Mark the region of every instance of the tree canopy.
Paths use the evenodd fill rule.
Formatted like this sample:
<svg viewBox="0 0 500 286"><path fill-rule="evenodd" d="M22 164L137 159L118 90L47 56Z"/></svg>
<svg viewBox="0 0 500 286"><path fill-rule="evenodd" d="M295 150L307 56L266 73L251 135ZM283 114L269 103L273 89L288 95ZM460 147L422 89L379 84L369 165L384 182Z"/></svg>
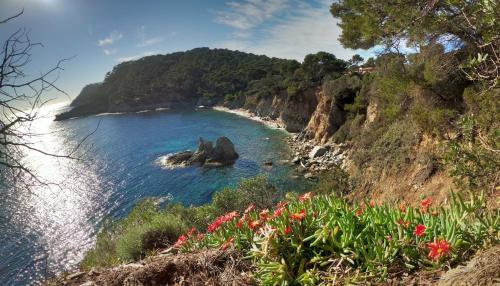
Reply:
<svg viewBox="0 0 500 286"><path fill-rule="evenodd" d="M402 43L412 46L418 46L440 43L449 49L464 49L469 58L461 64L471 80L487 80L491 86L496 86L498 82L500 62L500 32L500 5L498 1L488 0L465 1L461 0L403 0L389 1L367 0L337 0L331 6L331 14L341 20L339 24L342 30L339 40L346 47L356 49L368 49L380 45L390 48L399 48Z"/></svg>

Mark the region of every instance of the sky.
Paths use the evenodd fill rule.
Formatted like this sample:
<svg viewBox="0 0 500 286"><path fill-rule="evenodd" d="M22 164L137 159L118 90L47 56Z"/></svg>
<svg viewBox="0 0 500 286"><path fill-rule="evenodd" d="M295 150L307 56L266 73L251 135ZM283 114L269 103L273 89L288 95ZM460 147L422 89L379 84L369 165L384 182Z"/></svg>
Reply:
<svg viewBox="0 0 500 286"><path fill-rule="evenodd" d="M223 48L282 58L296 59L301 62L305 55L321 51L327 51L343 59L349 59L354 53L359 53L364 57L363 52L343 48L337 39L341 30L329 12L330 1L324 0L301 1L297 0L209 0L202 1L186 0L179 1L167 0L146 0L140 1L116 0L0 0L0 21L24 9L23 15L0 26L0 39L3 43L9 35L21 27L29 30L31 41L44 44L32 50L32 60L25 70L27 76L35 76L55 65L61 59L70 58L63 65L64 69L58 75L57 86L66 92L70 98L75 98L86 84L102 81L106 73L120 62L137 59L143 56L189 50L198 47ZM49 91L50 95L57 95L56 91ZM68 96L61 96L63 100L68 100Z"/></svg>

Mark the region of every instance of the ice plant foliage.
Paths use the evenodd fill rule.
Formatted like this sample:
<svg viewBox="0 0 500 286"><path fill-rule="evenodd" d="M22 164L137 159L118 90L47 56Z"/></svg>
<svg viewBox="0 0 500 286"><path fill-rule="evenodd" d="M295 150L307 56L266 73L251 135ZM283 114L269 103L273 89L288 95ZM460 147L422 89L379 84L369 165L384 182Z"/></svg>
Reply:
<svg viewBox="0 0 500 286"><path fill-rule="evenodd" d="M175 246L183 251L189 251L202 248L226 248L233 247L247 254L257 267L255 274L260 285L289 285L316 284L322 279L321 274L331 278L333 274L327 272L333 269L356 269L375 282L382 282L388 276L390 269L401 269L406 267L409 271L422 266L435 267L449 261L459 260L465 251L478 249L484 244L499 243L500 221L498 212L484 210L484 197L473 197L469 203L453 193L451 203L447 208L432 208L430 197L418 208L374 204L370 207L351 205L344 200L333 195L325 196L317 196L307 193L295 199L277 204L273 210L257 210L251 205L241 217L238 213L232 212L218 218L209 226L208 231L203 238L193 230L181 236ZM387 267L398 263L398 267Z"/></svg>

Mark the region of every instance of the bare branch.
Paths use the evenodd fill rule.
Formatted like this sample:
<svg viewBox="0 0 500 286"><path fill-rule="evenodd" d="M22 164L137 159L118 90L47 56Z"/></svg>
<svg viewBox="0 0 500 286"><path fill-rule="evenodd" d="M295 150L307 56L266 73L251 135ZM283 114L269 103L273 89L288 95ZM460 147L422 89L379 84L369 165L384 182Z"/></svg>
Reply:
<svg viewBox="0 0 500 286"><path fill-rule="evenodd" d="M88 137L95 133L99 126L100 122L95 130L78 143L76 147L68 154L57 154L50 150L44 150L40 148L36 139L44 135L32 130L32 124L36 120L44 117L40 115L40 108L52 100L45 98L46 91L54 90L68 97L70 96L55 84L59 77L59 72L64 70L63 64L74 57L59 60L55 66L35 77L29 77L24 71L31 60L31 55L33 48L38 46L43 47L42 43L35 43L31 42L28 29L20 28L9 36L0 47L0 180L4 180L25 186L40 185L49 185L25 161L26 153L32 152L56 158L79 160L74 154ZM24 10L19 13L0 22L3 24L23 14Z"/></svg>
<svg viewBox="0 0 500 286"><path fill-rule="evenodd" d="M6 23L11 20L20 16L24 13L24 7L19 13L4 20L0 21L0 24L2 24Z"/></svg>

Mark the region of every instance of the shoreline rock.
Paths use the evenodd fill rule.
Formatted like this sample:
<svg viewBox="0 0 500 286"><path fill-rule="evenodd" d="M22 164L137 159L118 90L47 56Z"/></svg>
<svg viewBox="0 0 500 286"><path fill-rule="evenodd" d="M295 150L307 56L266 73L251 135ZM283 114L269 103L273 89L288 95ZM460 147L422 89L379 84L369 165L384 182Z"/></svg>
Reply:
<svg viewBox="0 0 500 286"><path fill-rule="evenodd" d="M319 144L316 141L309 139L303 133L299 133L288 138L287 143L292 151L291 158L291 162L297 166L297 173L303 176L307 179L314 179L322 172L327 171L333 168L339 167L343 168L346 157L346 153L348 150L348 145L344 143L340 144L333 143Z"/></svg>
<svg viewBox="0 0 500 286"><path fill-rule="evenodd" d="M195 152L189 151L184 151L168 156L163 164L171 167L180 167L197 165L207 167L218 167L232 165L239 157L238 153L235 150L234 145L228 138L223 136L216 139L215 147L211 141L206 141L200 136L198 147Z"/></svg>

